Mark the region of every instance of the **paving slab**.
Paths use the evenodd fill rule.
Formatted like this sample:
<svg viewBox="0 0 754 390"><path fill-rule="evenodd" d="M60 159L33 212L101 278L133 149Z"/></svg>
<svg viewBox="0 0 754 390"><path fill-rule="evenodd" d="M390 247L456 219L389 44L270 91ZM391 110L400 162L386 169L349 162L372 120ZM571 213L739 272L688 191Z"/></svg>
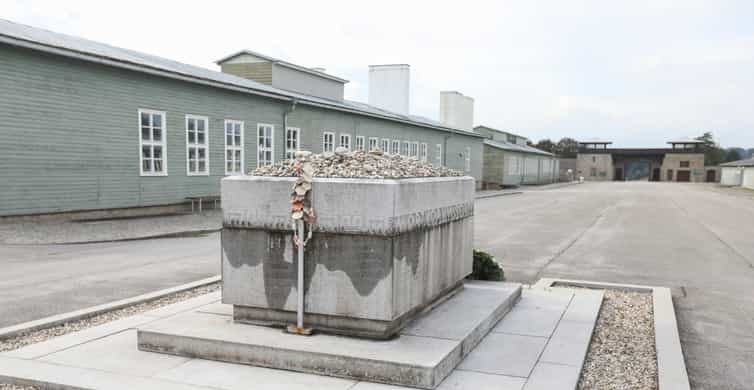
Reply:
<svg viewBox="0 0 754 390"><path fill-rule="evenodd" d="M345 390L352 388L356 383L355 381L318 375L299 373L288 371L225 363L199 359L192 359L191 361L156 375L155 378L177 382L182 382L209 387L236 390L260 389L269 390Z"/></svg>
<svg viewBox="0 0 754 390"><path fill-rule="evenodd" d="M502 318L509 312L520 296L520 285L504 283L500 283L492 288L482 285L470 285L463 291L454 296L449 304L440 305L433 309L430 315L419 318L400 333L406 335L447 339L462 341L462 356L467 355L495 325ZM490 302L500 302L502 299L503 304L497 305L490 313Z"/></svg>
<svg viewBox="0 0 754 390"><path fill-rule="evenodd" d="M278 329L235 323L226 316L204 313L200 309L179 314L138 329L138 343L141 350L202 358L340 377L427 388L434 388L449 374L462 358L510 309L520 295L520 285L501 283L492 288L476 286L465 289L421 317L396 339L380 341L320 334L308 338L284 333Z"/></svg>
<svg viewBox="0 0 754 390"><path fill-rule="evenodd" d="M89 368L121 374L140 376L150 376L188 362L189 358L160 354L154 354L140 351L135 347L136 341L136 329L131 329L110 336L57 352L39 359L45 362L83 368Z"/></svg>
<svg viewBox="0 0 754 390"><path fill-rule="evenodd" d="M548 363L538 363L524 386L524 390L545 390L564 389L572 390L576 389L577 384L580 377L581 367L568 366Z"/></svg>
<svg viewBox="0 0 754 390"><path fill-rule="evenodd" d="M219 303L209 304L210 305L203 306L197 309L198 312L219 315L223 316L232 317L233 313L233 306L228 304Z"/></svg>
<svg viewBox="0 0 754 390"><path fill-rule="evenodd" d="M565 321L561 321L546 346L539 360L543 362L581 367L585 359L591 339L594 327L582 322Z"/></svg>
<svg viewBox="0 0 754 390"><path fill-rule="evenodd" d="M604 290L575 289L573 298L570 303L562 319L563 321L580 322L590 323L595 324L597 319L604 295Z"/></svg>
<svg viewBox="0 0 754 390"><path fill-rule="evenodd" d="M504 317L492 331L495 333L504 333L531 336L550 337L564 313L567 304L562 305L540 304L531 304L531 299L526 299L532 294L525 291L522 295L522 301L526 300L530 304L517 305Z"/></svg>
<svg viewBox="0 0 754 390"><path fill-rule="evenodd" d="M525 378L529 376L547 342L547 338L504 334L500 333L490 333L464 360L458 367L459 369L492 374L506 375Z"/></svg>
<svg viewBox="0 0 754 390"><path fill-rule="evenodd" d="M542 289L534 288L530 288L522 291L521 301L517 304L517 307L531 307L538 308L542 307L565 310L569 305L574 295L573 289L557 288Z"/></svg>
<svg viewBox="0 0 754 390"><path fill-rule="evenodd" d="M526 382L524 378L475 372L461 370L457 370L448 376L438 388L438 390L521 390Z"/></svg>
<svg viewBox="0 0 754 390"><path fill-rule="evenodd" d="M27 359L34 359L85 343L93 340L98 339L130 329L156 320L154 317L142 315L135 315L76 332L63 335L40 343L32 344L22 348L0 354L0 356L4 356Z"/></svg>
<svg viewBox="0 0 754 390"><path fill-rule="evenodd" d="M66 366L33 360L19 359L0 356L0 382L5 383L31 384L57 390L79 390L83 389L94 390L207 390L212 388L130 375L118 374L96 370Z"/></svg>
<svg viewBox="0 0 754 390"><path fill-rule="evenodd" d="M468 371L456 370L441 383L437 390L521 390L526 382L525 378L514 377L501 375L490 374ZM353 390L413 390L413 388L367 382L360 382L350 389Z"/></svg>

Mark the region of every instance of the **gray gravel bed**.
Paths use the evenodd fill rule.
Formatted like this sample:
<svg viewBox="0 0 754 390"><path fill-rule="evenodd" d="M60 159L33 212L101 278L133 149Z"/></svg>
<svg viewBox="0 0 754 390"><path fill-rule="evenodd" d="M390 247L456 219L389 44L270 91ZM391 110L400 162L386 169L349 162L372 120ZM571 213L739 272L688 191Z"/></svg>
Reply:
<svg viewBox="0 0 754 390"><path fill-rule="evenodd" d="M657 367L653 321L652 295L648 293L627 292L606 290L604 300L580 378L578 389L602 389L645 390L658 389L657 378Z"/></svg>
<svg viewBox="0 0 754 390"><path fill-rule="evenodd" d="M41 390L38 388L39 387L8 384L0 384L0 390Z"/></svg>
<svg viewBox="0 0 754 390"><path fill-rule="evenodd" d="M42 329L0 340L0 352L14 350L32 344L38 343L49 339L85 329L130 316L142 313L168 305L206 294L216 291L220 288L220 282L181 292L176 293L154 300L126 307L87 318L66 323L49 328ZM5 388L0 387L0 390L5 390Z"/></svg>

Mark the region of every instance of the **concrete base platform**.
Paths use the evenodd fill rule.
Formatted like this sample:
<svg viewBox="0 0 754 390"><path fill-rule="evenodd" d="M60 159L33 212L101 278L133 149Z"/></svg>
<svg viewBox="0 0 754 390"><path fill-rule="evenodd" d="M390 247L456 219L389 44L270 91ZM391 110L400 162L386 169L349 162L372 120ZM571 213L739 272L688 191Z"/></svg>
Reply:
<svg viewBox="0 0 754 390"><path fill-rule="evenodd" d="M199 311L191 311L148 324L138 330L138 346L140 350L197 358L244 364L398 385L432 389L438 386L443 380L504 316L521 297L521 285L512 283L466 283L462 291L409 324L396 339L380 341L322 334L309 337L292 335L275 328L235 323L227 317Z"/></svg>

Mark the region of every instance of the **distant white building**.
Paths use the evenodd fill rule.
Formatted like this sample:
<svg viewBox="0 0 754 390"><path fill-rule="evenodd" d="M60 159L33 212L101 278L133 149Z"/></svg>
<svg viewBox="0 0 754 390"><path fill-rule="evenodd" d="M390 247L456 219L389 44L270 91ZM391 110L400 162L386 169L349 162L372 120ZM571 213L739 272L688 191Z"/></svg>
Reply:
<svg viewBox="0 0 754 390"><path fill-rule="evenodd" d="M740 186L745 188L754 189L754 158L736 161L721 164L721 179L720 184L726 186Z"/></svg>

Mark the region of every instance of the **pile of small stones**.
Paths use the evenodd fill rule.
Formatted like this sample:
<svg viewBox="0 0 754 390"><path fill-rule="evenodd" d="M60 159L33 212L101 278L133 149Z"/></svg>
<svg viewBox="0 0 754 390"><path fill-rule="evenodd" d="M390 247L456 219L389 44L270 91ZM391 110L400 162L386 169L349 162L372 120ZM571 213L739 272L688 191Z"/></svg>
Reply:
<svg viewBox="0 0 754 390"><path fill-rule="evenodd" d="M653 321L652 294L607 290L584 365L579 383L578 389L614 389L637 390L654 390L658 389L657 378L657 367Z"/></svg>
<svg viewBox="0 0 754 390"><path fill-rule="evenodd" d="M49 339L134 315L155 309L202 295L216 291L220 289L220 283L214 283L209 285L198 287L190 290L174 293L154 300L141 303L82 319L69 322L48 328L33 331L14 336L4 339L0 339L0 352L14 350L29 345L45 341ZM0 387L0 390L7 390L4 388ZM18 389L24 389L23 386Z"/></svg>
<svg viewBox="0 0 754 390"><path fill-rule="evenodd" d="M393 179L408 178L462 176L461 172L443 167L439 167L415 158L391 154L385 154L379 149L367 152L363 151L352 151L339 147L333 152L326 152L322 154L312 154L307 157L313 168L313 177L348 178ZM256 176L270 176L289 177L298 176L296 165L296 160L286 160L273 165L264 166L255 169L250 174Z"/></svg>

